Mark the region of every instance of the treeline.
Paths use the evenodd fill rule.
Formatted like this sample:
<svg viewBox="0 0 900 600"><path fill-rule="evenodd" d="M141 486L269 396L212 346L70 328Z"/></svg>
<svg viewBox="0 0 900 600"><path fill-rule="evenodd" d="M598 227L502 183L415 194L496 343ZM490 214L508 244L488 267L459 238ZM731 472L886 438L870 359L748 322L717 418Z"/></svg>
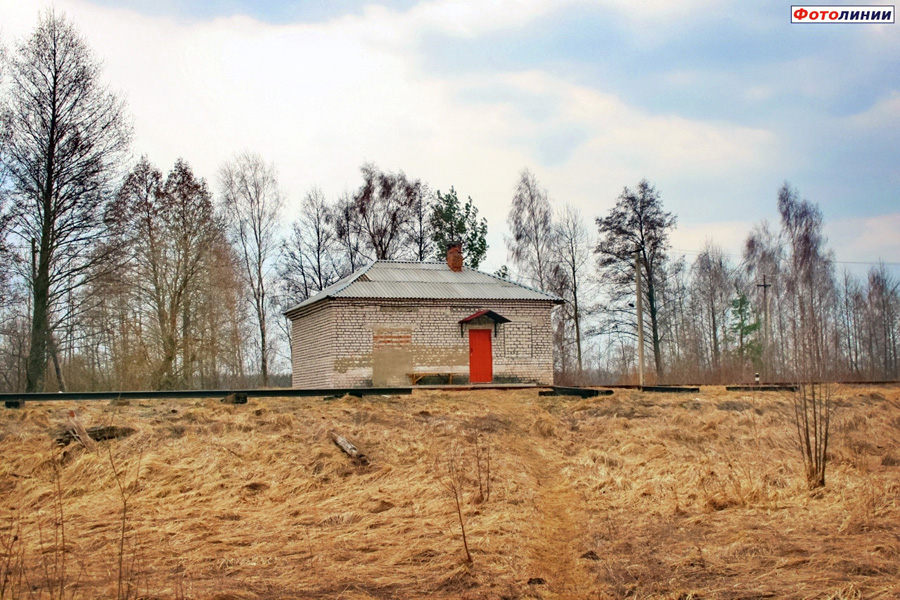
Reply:
<svg viewBox="0 0 900 600"><path fill-rule="evenodd" d="M485 257L487 226L470 197L462 201L453 187L443 193L408 175L363 164L356 189L331 200L315 187L304 195L293 215L287 213L275 166L254 153L242 152L221 166L211 184L180 159L166 172L146 157L131 161L131 128L122 102L102 85L98 64L72 24L53 12L43 14L34 33L0 61L3 94L0 136L0 391L168 388L286 385L290 341L283 311L373 260L443 260L448 241L463 241L466 265L477 269ZM635 273L640 274L648 380L707 382L746 380L756 371L769 381L804 377L897 379L900 302L897 279L881 264L873 267L865 280L838 273L823 236L821 211L786 184L778 194L779 228L762 223L751 232L740 260L709 244L692 262L672 255L668 236L677 218L664 210L660 195L647 180L623 191L612 210L590 224L571 206L555 207L532 173L524 170L514 190L506 240L509 264L494 273L554 293L565 300L554 320L558 381L596 384L637 379Z"/></svg>
<svg viewBox="0 0 900 600"><path fill-rule="evenodd" d="M485 256L487 225L470 198L463 203L453 188L444 194L401 172L386 172L371 164L362 165L359 188L329 202L317 188L306 193L291 225L275 167L254 153L242 152L222 166L210 184L180 158L166 173L146 157L131 163L131 127L122 102L101 83L99 65L73 24L51 10L40 17L37 29L2 60L2 126L0 140L0 391L219 387L287 384L289 337L281 311L306 298L374 259L415 260L442 259L448 241L463 241L467 247L467 264L474 269Z"/></svg>
<svg viewBox="0 0 900 600"><path fill-rule="evenodd" d="M833 253L827 248L821 211L785 182L775 198L781 221L776 228L765 222L756 225L745 240L741 258L730 257L719 247L709 242L693 260L671 255L669 234L676 224L676 216L665 211L658 191L645 179L632 189L625 188L610 213L596 217L594 231L572 207L553 208L548 196L528 170L522 172L508 220L512 235L507 240L509 256L522 279L566 299L556 319L557 379L564 382L607 383L638 380L636 274L640 273L647 381L708 383L751 381L757 372L764 381L896 380L900 374L900 282L883 263L873 265L862 281L847 271L837 272Z"/></svg>

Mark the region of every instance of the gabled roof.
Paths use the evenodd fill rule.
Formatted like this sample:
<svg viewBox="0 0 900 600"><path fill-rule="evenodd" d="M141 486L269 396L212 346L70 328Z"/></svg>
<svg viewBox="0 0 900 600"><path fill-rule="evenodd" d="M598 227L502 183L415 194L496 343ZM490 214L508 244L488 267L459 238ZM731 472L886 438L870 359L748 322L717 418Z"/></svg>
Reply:
<svg viewBox="0 0 900 600"><path fill-rule="evenodd" d="M499 324L511 322L510 320L492 310L480 310L458 321L460 324L469 323L481 317L485 317Z"/></svg>
<svg viewBox="0 0 900 600"><path fill-rule="evenodd" d="M416 299L514 300L536 300L561 303L561 299L551 294L475 270L464 267L461 272L454 272L443 262L375 261L324 289L320 292L283 313L289 317L296 311L328 298Z"/></svg>

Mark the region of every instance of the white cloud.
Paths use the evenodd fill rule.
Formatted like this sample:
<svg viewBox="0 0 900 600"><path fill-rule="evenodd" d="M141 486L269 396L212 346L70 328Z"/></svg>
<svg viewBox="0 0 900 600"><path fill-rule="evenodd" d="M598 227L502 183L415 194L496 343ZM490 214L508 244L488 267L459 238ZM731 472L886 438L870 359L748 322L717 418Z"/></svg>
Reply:
<svg viewBox="0 0 900 600"><path fill-rule="evenodd" d="M617 97L540 70L464 74L439 79L422 70L416 48L419 37L437 29L469 37L493 29L519 26L573 1L506 0L494 3L444 0L423 4L402 14L372 5L360 16L347 16L327 23L271 25L243 16L188 22L96 6L82 0L56 0L57 9L66 12L106 64L105 79L126 95L135 123L135 150L166 170L181 155L215 186L216 168L243 148L256 151L277 164L291 206L314 184L333 197L357 185L359 164L370 160L389 170L401 169L443 190L454 184L462 196L472 196L491 226L491 265L504 263L502 232L518 171L530 166L556 202L576 204L588 221L608 211L623 187L646 177L661 188L668 210L716 202L723 191L739 189L778 158L780 140L767 130L644 112ZM40 2L2 1L6 36L27 34L33 27ZM706 2L685 3L673 13L670 2L639 6L617 0L602 3L632 15L664 15L704 8ZM705 239L682 223L679 243L699 250ZM461 92L496 89L505 100L472 101ZM708 232L726 247L732 235L716 224ZM543 110L529 111L525 104L537 105ZM546 160L550 151L558 160Z"/></svg>
<svg viewBox="0 0 900 600"><path fill-rule="evenodd" d="M851 116L847 120L848 129L881 130L888 124L897 123L900 119L900 92L895 90L888 96L880 99L865 111L856 115Z"/></svg>
<svg viewBox="0 0 900 600"><path fill-rule="evenodd" d="M572 0L497 0L490 2L473 2L469 0L437 0L432 2L423 2L405 14L397 17L416 29L422 27L464 37L472 37L490 31L521 26L541 16L559 9L566 5L579 3Z"/></svg>
<svg viewBox="0 0 900 600"><path fill-rule="evenodd" d="M739 263L742 258L744 243L753 226L743 221L722 221L697 224L679 224L669 237L674 256L686 254L688 261L692 261L701 250L710 242L719 247L730 259L733 265Z"/></svg>
<svg viewBox="0 0 900 600"><path fill-rule="evenodd" d="M881 260L900 264L900 211L872 218L848 218L831 220L825 223L825 232L829 239L829 247L839 249L836 259L840 261L851 261L874 262Z"/></svg>

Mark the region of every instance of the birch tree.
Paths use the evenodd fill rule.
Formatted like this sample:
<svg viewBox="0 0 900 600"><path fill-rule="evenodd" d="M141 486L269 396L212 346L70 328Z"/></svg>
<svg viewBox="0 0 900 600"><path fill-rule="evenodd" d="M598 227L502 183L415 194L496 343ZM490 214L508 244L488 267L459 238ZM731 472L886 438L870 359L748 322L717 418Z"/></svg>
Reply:
<svg viewBox="0 0 900 600"><path fill-rule="evenodd" d="M244 152L222 167L219 172L220 194L220 204L226 220L228 234L240 262L242 279L250 293L250 299L257 326L261 380L262 386L268 386L270 357L270 346L268 326L269 297L273 283L276 256L279 245L278 228L279 215L284 202L274 165L266 163L259 155Z"/></svg>
<svg viewBox="0 0 900 600"><path fill-rule="evenodd" d="M282 244L278 270L284 292L287 297L283 305L287 308L312 296L350 272L351 265L342 259L339 240L334 228L334 207L330 207L321 189L313 188L305 194L301 203L299 216L291 225L289 236Z"/></svg>
<svg viewBox="0 0 900 600"><path fill-rule="evenodd" d="M535 177L527 168L521 172L507 220L511 236L506 239L509 260L515 264L518 271L523 274L530 284L546 291L550 282L553 239L552 210L547 191L541 188Z"/></svg>
<svg viewBox="0 0 900 600"><path fill-rule="evenodd" d="M565 301L565 318L571 323L574 330L574 339L577 373L580 381L583 370L583 320L587 307L584 298L589 297L588 286L590 262L593 244L581 214L576 208L566 205L559 213L555 224L554 245L555 261L559 275L558 279L560 283L559 289L555 290Z"/></svg>

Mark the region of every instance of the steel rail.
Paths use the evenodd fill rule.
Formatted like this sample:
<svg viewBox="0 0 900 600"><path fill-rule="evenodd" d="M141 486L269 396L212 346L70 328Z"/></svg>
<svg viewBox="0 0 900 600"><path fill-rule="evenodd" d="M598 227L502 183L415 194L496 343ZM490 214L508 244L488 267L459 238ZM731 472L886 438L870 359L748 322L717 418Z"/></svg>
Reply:
<svg viewBox="0 0 900 600"><path fill-rule="evenodd" d="M285 388L194 390L129 390L125 391L13 393L0 393L0 401L4 402L9 409L24 402L114 400L192 399L223 398L232 395L250 398L341 396L346 395L358 396L371 395L408 395L412 393L412 387L374 387L372 388Z"/></svg>

